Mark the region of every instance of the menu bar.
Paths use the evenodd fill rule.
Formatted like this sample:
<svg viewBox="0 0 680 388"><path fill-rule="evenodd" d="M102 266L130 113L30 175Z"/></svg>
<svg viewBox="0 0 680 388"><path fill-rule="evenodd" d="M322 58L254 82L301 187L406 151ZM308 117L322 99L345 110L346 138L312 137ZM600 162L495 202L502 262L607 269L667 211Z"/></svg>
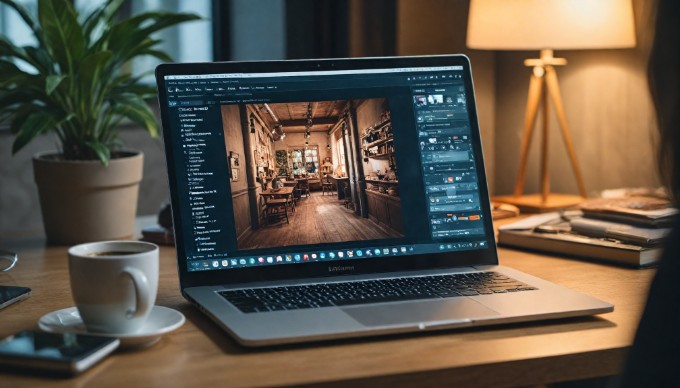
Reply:
<svg viewBox="0 0 680 388"><path fill-rule="evenodd" d="M165 76L165 80L179 80L198 79L221 78L250 78L273 77L306 76L314 76L365 74L395 73L414 72L449 71L463 70L463 66L441 66L439 67L418 67L396 68L370 69L348 70L314 71L280 72L248 73L233 73L211 74L185 75L175 75Z"/></svg>

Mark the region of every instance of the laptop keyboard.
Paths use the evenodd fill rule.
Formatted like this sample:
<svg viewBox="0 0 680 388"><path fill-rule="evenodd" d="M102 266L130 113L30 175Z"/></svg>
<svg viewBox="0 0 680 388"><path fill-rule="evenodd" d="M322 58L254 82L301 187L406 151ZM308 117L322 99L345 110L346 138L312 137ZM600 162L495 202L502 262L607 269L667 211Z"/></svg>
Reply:
<svg viewBox="0 0 680 388"><path fill-rule="evenodd" d="M364 281L345 282L279 287L257 288L223 291L218 293L244 313L262 312L365 304L440 298L526 291L538 289L499 273L493 272L478 272L474 273L383 279Z"/></svg>

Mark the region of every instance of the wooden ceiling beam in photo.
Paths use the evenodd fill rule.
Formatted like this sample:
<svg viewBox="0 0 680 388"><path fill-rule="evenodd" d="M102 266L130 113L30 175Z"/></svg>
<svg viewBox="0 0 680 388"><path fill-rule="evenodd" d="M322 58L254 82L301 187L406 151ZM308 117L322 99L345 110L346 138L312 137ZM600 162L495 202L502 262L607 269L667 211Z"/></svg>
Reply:
<svg viewBox="0 0 680 388"><path fill-rule="evenodd" d="M333 101L329 104L327 104L326 110L324 114L324 116L328 117L333 115L333 111L338 103L337 99L336 101Z"/></svg>
<svg viewBox="0 0 680 388"><path fill-rule="evenodd" d="M329 134L341 118L348 101L341 100L332 100L328 101L319 101L280 103L268 103L266 107L261 105L262 116L268 120L273 116L278 120L275 124L272 118L272 128L278 128L277 124L281 125L280 129L275 132L288 133L304 133L306 129L308 110L311 106L313 123L311 128L311 132L322 132ZM271 109L271 114L263 112L267 108Z"/></svg>
<svg viewBox="0 0 680 388"><path fill-rule="evenodd" d="M339 120L339 116L333 116L331 117L322 117L318 118L314 117L313 122L312 130L315 130L317 126L322 125L330 125L334 124ZM280 120L280 124L286 129L289 127L305 127L307 120L305 119L294 119L290 120Z"/></svg>
<svg viewBox="0 0 680 388"><path fill-rule="evenodd" d="M276 114L268 104L265 103L260 106L260 110L264 111L267 114L263 114L264 118L265 116L269 122L269 128L272 134L273 139L276 141L280 140L285 137L280 121Z"/></svg>
<svg viewBox="0 0 680 388"><path fill-rule="evenodd" d="M337 122L330 124L318 124L313 125L310 129L311 132L322 132L327 133L333 127L334 127ZM288 127L281 127L285 133L304 133L306 129L306 126L290 126Z"/></svg>
<svg viewBox="0 0 680 388"><path fill-rule="evenodd" d="M312 118L315 119L316 119L317 115L316 117L317 108L319 107L319 103L318 101L316 102L311 103L312 105Z"/></svg>
<svg viewBox="0 0 680 388"><path fill-rule="evenodd" d="M271 120L271 127L274 127L280 124L280 120L279 119L275 113L268 104L264 103L266 104L262 104L262 107L266 112Z"/></svg>

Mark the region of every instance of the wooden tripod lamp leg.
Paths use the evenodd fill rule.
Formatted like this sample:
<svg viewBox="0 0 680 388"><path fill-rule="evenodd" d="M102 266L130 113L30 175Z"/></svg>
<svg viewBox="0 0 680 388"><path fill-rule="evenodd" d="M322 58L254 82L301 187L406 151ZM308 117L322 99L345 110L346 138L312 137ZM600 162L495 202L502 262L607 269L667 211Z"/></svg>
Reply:
<svg viewBox="0 0 680 388"><path fill-rule="evenodd" d="M524 131L522 137L521 143L519 167L519 171L514 190L514 196L518 197L522 195L526 176L526 170L528 159L529 150L534 130L537 113L543 92L543 78L532 72L530 82L525 116Z"/></svg>
<svg viewBox="0 0 680 388"><path fill-rule="evenodd" d="M555 107L556 114L560 127L563 139L565 143L576 179L580 195L583 197L587 197L586 190L578 163L571 135L561 97L557 76L553 66L545 66L546 74L546 87Z"/></svg>
<svg viewBox="0 0 680 388"><path fill-rule="evenodd" d="M549 96L546 90L542 95L542 132L541 166L541 178L540 182L541 188L541 201L544 205L547 202L550 189L549 174L549 116ZM545 78L542 79L543 83L545 84ZM543 86L547 90L547 84Z"/></svg>

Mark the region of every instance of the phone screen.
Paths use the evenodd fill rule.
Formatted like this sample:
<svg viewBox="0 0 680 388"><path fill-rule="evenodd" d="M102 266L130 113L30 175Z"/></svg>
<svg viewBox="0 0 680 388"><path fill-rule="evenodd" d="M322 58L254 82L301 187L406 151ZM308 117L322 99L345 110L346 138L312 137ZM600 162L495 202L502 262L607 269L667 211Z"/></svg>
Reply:
<svg viewBox="0 0 680 388"><path fill-rule="evenodd" d="M0 365L9 366L16 366L25 368L67 372L77 372L85 369L115 349L119 345L119 340L115 338L67 333L62 334L32 331L22 331L5 339L0 342Z"/></svg>
<svg viewBox="0 0 680 388"><path fill-rule="evenodd" d="M26 287L10 286L6 286L0 285L0 309L20 300L24 299L30 295L31 289Z"/></svg>

